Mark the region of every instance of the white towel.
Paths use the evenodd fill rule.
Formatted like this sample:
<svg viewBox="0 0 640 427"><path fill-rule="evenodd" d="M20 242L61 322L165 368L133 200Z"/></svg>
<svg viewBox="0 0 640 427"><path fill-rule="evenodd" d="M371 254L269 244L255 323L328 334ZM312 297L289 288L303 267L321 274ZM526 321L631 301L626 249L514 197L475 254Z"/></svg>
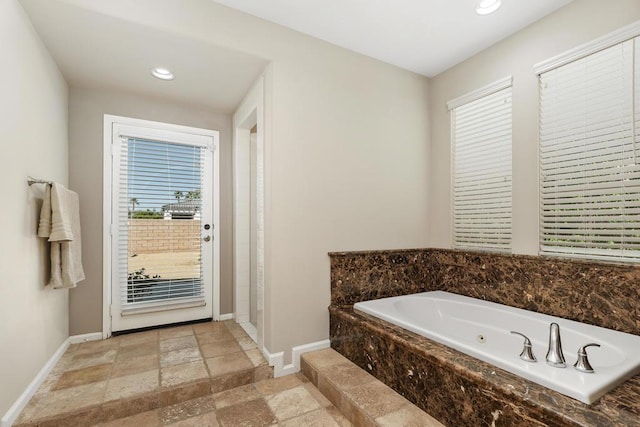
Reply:
<svg viewBox="0 0 640 427"><path fill-rule="evenodd" d="M48 238L50 234L51 230L52 213L51 208L51 185L45 185L45 192L43 200L43 204L41 210L38 229L38 233L37 233L39 237Z"/></svg>
<svg viewBox="0 0 640 427"><path fill-rule="evenodd" d="M38 229L38 237L47 237L51 247L51 277L49 285L54 288L64 288L75 287L77 283L85 279L81 258L81 239L79 209L79 199L78 194L57 183L53 183L50 188L47 184Z"/></svg>

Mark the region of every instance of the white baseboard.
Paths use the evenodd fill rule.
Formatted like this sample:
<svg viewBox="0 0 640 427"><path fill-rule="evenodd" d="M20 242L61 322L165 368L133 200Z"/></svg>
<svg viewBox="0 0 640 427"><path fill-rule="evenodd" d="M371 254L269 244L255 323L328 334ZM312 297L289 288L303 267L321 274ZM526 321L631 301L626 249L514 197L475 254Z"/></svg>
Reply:
<svg viewBox="0 0 640 427"><path fill-rule="evenodd" d="M231 320L235 319L234 318L234 314L232 313L228 313L226 314L221 314L220 317L220 321Z"/></svg>
<svg viewBox="0 0 640 427"><path fill-rule="evenodd" d="M240 314L235 314L235 318L236 322L241 324L242 323L250 322L250 316L249 314L245 314L239 315Z"/></svg>
<svg viewBox="0 0 640 427"><path fill-rule="evenodd" d="M101 332L97 332L95 333L91 333L87 334L70 336L68 339L71 345L72 344L78 344L90 341L101 340L102 338L102 334Z"/></svg>
<svg viewBox="0 0 640 427"><path fill-rule="evenodd" d="M280 352L271 354L266 348L263 348L263 354L267 360L270 366L274 366L274 377L276 378L295 373L300 371L300 356L305 353L330 347L330 340L327 339L294 347L292 349L292 363L284 365L284 352Z"/></svg>
<svg viewBox="0 0 640 427"><path fill-rule="evenodd" d="M239 324L251 338L254 342L257 342L257 330L255 326L249 322L245 322Z"/></svg>
<svg viewBox="0 0 640 427"><path fill-rule="evenodd" d="M284 361L284 352L280 352L272 354L268 351L265 346L263 349L263 354L267 360L268 364L274 368L274 377L276 378L282 376L283 367Z"/></svg>
<svg viewBox="0 0 640 427"><path fill-rule="evenodd" d="M295 372L298 372L300 369L300 356L305 353L318 350L325 349L330 347L330 339L319 341L298 346L292 348L292 361L295 367Z"/></svg>
<svg viewBox="0 0 640 427"><path fill-rule="evenodd" d="M68 337L60 346L49 359L31 382L6 413L0 420L0 427L11 427L30 400L60 359L71 344L75 344L102 339L102 332L72 336Z"/></svg>

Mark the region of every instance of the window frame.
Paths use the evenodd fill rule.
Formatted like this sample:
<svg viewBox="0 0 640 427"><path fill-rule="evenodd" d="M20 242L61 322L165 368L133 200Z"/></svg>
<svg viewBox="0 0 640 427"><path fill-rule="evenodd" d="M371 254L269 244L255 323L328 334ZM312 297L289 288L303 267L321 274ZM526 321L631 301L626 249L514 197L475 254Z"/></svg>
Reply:
<svg viewBox="0 0 640 427"><path fill-rule="evenodd" d="M512 169L513 159L512 149L513 139L513 108L512 97L513 77L510 75L447 102L447 107L450 113L450 171L451 183L450 187L451 201L450 207L451 211L451 245L452 249L469 250L503 253L512 253L513 207L512 203L513 197L513 186L512 182L513 173ZM509 222L508 243L506 246L490 245L483 246L481 241L478 245L470 244L458 243L456 237L456 202L455 198L456 192L455 188L457 180L456 167L456 124L454 116L456 109L476 101L482 100L502 91L509 88L510 108L509 112L510 138L509 163L510 167L509 178L510 185L509 194L510 201L509 210L510 215Z"/></svg>
<svg viewBox="0 0 640 427"><path fill-rule="evenodd" d="M613 262L640 263L640 256L624 256L625 247L616 250L621 253L606 253L605 249L600 249L600 253L590 253L586 246L571 246L576 253L549 250L552 246L545 242L545 229L543 223L545 219L543 196L543 188L545 181L543 170L542 111L542 75L562 67L584 59L610 48L632 40L640 36L640 20L570 50L534 65L534 71L538 80L539 97L538 102L539 113L538 122L538 193L539 211L538 254L542 256L550 256L569 259L582 259ZM631 118L633 129L638 122L638 114L633 111L639 107L637 96L638 88L632 96ZM632 81L636 82L640 81L640 62L635 58L633 66L633 76ZM632 131L632 150L634 144L639 144L637 131ZM637 39L634 43L640 43Z"/></svg>

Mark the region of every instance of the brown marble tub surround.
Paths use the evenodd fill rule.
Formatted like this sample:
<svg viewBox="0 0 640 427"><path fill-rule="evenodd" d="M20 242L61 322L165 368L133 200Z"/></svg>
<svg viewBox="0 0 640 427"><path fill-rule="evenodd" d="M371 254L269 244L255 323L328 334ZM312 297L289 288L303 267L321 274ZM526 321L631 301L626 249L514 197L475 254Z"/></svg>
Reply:
<svg viewBox="0 0 640 427"><path fill-rule="evenodd" d="M636 334L640 331L638 316L640 303L640 269L635 266L568 261L546 258L425 249L342 253L331 254L331 277L332 303L330 310L332 347L369 372L445 424L465 426L487 425L578 426L640 426L640 376L635 377L605 395L592 405L587 405L376 318L353 311L352 304L359 301L433 290L443 290Z"/></svg>
<svg viewBox="0 0 640 427"><path fill-rule="evenodd" d="M439 249L412 249L402 250L331 253L331 306L352 305L356 302L426 291L441 290L551 315L633 334L640 335L640 266L567 260L555 258L459 251Z"/></svg>
<svg viewBox="0 0 640 427"><path fill-rule="evenodd" d="M474 427L480 425L515 426L640 426L640 376L635 377L610 392L591 405L587 405L495 367L472 357L386 322L344 307L330 307L332 348L392 388L445 425Z"/></svg>

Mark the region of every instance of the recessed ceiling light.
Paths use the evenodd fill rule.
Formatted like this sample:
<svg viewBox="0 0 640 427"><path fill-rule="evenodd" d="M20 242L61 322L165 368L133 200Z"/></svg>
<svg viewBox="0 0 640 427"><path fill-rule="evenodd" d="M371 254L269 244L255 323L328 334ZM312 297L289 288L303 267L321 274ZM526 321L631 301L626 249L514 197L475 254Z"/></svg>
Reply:
<svg viewBox="0 0 640 427"><path fill-rule="evenodd" d="M152 75L157 78L163 80L172 80L176 77L175 76L171 71L165 68L160 67L156 67L151 70Z"/></svg>
<svg viewBox="0 0 640 427"><path fill-rule="evenodd" d="M501 5L501 0L480 0L480 1L476 9L476 13L480 15L487 15L492 13L496 11Z"/></svg>

